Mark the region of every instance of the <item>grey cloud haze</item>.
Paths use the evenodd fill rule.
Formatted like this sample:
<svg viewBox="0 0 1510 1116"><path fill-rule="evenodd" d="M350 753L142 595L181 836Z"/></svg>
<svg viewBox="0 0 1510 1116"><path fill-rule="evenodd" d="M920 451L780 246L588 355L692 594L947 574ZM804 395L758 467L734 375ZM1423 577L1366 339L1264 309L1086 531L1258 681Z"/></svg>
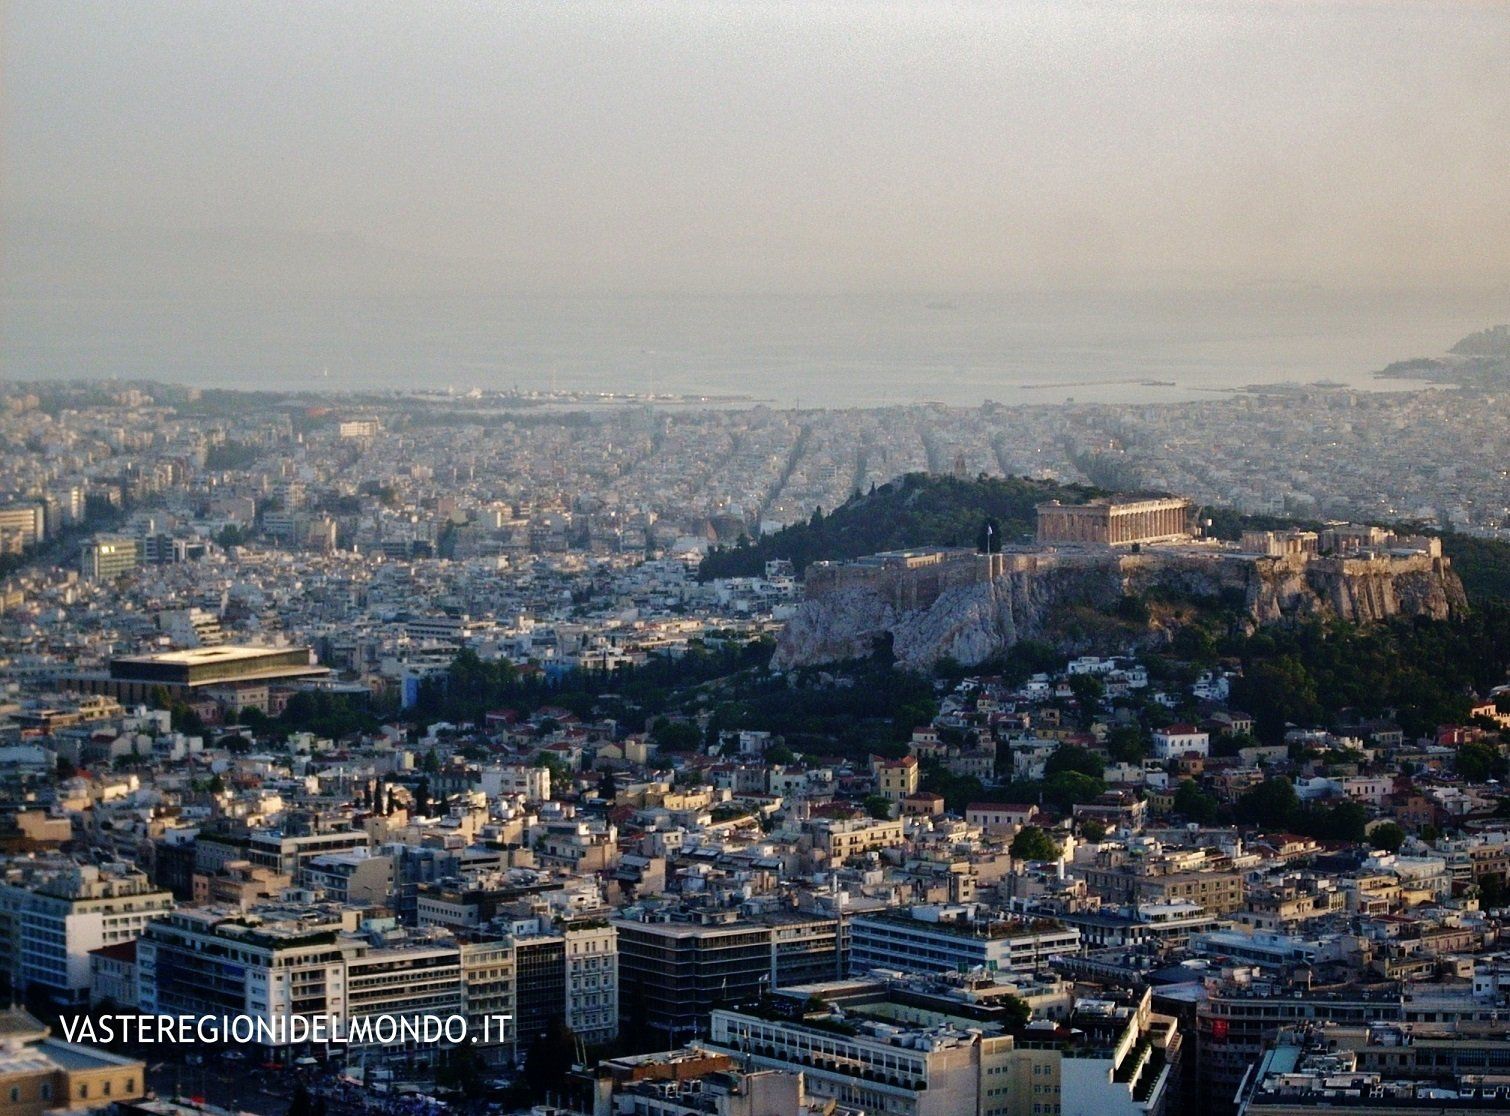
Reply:
<svg viewBox="0 0 1510 1116"><path fill-rule="evenodd" d="M1200 3L850 4L67 3L11 2L4 14L4 194L7 285L12 289L136 289L195 285L447 287L597 291L998 289L1283 283L1353 286L1502 286L1510 280L1510 7L1498 4Z"/></svg>

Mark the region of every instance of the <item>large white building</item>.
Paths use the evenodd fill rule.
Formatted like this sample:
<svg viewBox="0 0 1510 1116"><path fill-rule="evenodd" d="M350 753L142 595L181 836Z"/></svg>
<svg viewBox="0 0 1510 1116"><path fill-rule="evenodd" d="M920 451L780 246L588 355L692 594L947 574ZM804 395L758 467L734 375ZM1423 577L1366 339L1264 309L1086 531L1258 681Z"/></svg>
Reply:
<svg viewBox="0 0 1510 1116"><path fill-rule="evenodd" d="M586 1042L610 1041L618 1032L617 937L611 924L586 921L558 927L531 918L515 933L489 935L402 931L390 917L360 922L360 912L329 905L296 908L264 907L244 913L212 908L179 911L150 924L137 946L138 1006L148 1014L246 1016L268 1022L287 1016L330 1016L348 1027L359 1019L466 1016L485 1057L497 1062L514 1058L521 1033L526 1041L551 1019L561 1020ZM430 1057L434 1051L403 1040L385 1044L375 1039L357 1047L368 1057ZM523 1035L516 1022L526 1015L535 1031Z"/></svg>
<svg viewBox="0 0 1510 1116"><path fill-rule="evenodd" d="M882 1116L1159 1116L1168 1108L1182 1052L1176 1019L1150 1011L1150 992L1131 1000L1076 1000L1066 1022L1040 1021L1019 1029L1010 1023L1010 1015L960 990L942 994L921 989L852 981L794 987L777 993L772 1011L714 1010L708 1046L754 1067L801 1072L811 1096Z"/></svg>
<svg viewBox="0 0 1510 1116"><path fill-rule="evenodd" d="M1209 754L1209 733L1190 725L1174 724L1153 732L1153 752L1156 757L1163 760L1194 754L1205 757Z"/></svg>
<svg viewBox="0 0 1510 1116"><path fill-rule="evenodd" d="M151 920L173 910L173 895L154 886L143 873L131 869L105 870L92 866L77 866L40 881L0 884L0 906L6 909L5 925L9 935L8 949L12 975L20 988L41 989L58 1004L76 1005L88 1003L91 984L91 950L136 939Z"/></svg>
<svg viewBox="0 0 1510 1116"><path fill-rule="evenodd" d="M480 787L484 794L491 798L507 794L518 794L533 802L543 802L551 799L551 776L549 767L519 764L488 767L480 771Z"/></svg>
<svg viewBox="0 0 1510 1116"><path fill-rule="evenodd" d="M946 906L931 905L857 915L850 920L850 973L861 976L876 968L895 968L902 957L911 970L921 972L947 972L980 968L994 972L1032 973L1054 956L1077 953L1080 943L1079 930L1048 919L1009 916L975 903Z"/></svg>

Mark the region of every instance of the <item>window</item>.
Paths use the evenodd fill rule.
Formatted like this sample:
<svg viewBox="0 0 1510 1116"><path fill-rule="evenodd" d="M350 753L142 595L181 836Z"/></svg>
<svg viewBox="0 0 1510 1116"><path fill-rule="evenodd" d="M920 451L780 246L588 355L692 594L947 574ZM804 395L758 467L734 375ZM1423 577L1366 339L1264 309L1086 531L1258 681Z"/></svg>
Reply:
<svg viewBox="0 0 1510 1116"><path fill-rule="evenodd" d="M9 1098L12 1103L19 1103L20 1099L20 1086L12 1086L9 1091Z"/></svg>

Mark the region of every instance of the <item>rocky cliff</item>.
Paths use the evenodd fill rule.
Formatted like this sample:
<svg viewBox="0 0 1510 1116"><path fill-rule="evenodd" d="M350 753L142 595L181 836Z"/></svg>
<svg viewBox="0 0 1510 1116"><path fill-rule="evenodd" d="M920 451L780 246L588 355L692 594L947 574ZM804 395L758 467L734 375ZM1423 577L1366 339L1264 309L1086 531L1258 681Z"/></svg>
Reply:
<svg viewBox="0 0 1510 1116"><path fill-rule="evenodd" d="M1462 586L1446 560L1422 554L1369 559L1261 558L1196 548L1187 552L1049 554L1026 566L975 583L948 588L924 608L896 608L889 596L864 586L842 588L805 602L783 630L774 658L777 667L808 665L868 655L887 638L900 665L924 670L946 656L970 666L1001 653L1021 639L1049 638L1069 653L1100 650L1108 637L1125 645L1131 633L1108 618L1102 632L1095 631L1094 616L1108 613L1123 596L1143 596L1157 590L1191 600L1216 602L1245 614L1251 627L1313 617L1372 623L1400 614L1443 619L1467 607ZM1133 638L1159 640L1167 633L1150 628Z"/></svg>

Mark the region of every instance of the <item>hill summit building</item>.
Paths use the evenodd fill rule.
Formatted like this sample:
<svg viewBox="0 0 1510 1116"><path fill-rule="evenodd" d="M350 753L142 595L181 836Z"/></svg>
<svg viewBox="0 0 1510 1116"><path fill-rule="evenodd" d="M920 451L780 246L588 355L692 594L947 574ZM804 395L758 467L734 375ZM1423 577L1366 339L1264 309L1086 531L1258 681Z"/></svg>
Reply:
<svg viewBox="0 0 1510 1116"><path fill-rule="evenodd" d="M1037 542L1041 545L1083 544L1116 546L1185 540L1191 538L1194 505L1184 498L1127 499L1103 498L1083 504L1067 505L1054 501L1037 506Z"/></svg>

